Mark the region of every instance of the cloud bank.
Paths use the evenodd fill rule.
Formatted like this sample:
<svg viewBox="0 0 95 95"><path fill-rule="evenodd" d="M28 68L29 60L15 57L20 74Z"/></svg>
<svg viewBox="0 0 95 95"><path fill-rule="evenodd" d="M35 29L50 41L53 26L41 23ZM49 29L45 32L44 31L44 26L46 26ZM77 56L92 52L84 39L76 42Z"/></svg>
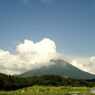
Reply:
<svg viewBox="0 0 95 95"><path fill-rule="evenodd" d="M38 68L42 66L46 66L51 64L51 62L48 62L52 59L56 59L60 58L67 61L74 66L75 66L80 69L91 73L95 74L95 56L89 57L78 57L68 56L64 54L64 56L58 52L56 50L56 46L55 42L48 38L46 38L42 39L42 40L38 42L34 42L31 40L26 39L21 43L18 44L16 48L16 54L12 54L8 51L3 51L5 50L0 49L0 72L10 74L17 74L25 72L32 69Z"/></svg>
<svg viewBox="0 0 95 95"><path fill-rule="evenodd" d="M49 61L50 60L56 58L57 54L56 50L56 46L54 42L52 40L45 38L39 42L34 43L33 41L25 39L23 43L21 43L18 45L17 46L16 50L17 54L13 55L8 51L0 50L0 72L6 73L9 74L21 73L29 70L32 69L36 68L42 65L48 65L43 63L48 63Z"/></svg>
<svg viewBox="0 0 95 95"><path fill-rule="evenodd" d="M95 74L95 56L91 56L93 57L73 57L70 63L76 67L82 70L90 73Z"/></svg>

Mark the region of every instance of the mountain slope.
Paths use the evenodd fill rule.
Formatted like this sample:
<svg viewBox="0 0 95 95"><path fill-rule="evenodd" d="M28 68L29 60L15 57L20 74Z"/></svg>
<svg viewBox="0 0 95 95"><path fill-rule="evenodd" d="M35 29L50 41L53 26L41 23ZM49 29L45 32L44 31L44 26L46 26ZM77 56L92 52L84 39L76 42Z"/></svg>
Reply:
<svg viewBox="0 0 95 95"><path fill-rule="evenodd" d="M51 64L52 62L53 64L46 66L45 66L31 70L20 75L22 77L29 77L33 76L46 75L58 75L66 77L69 77L83 79L94 79L95 77L95 75L85 72L72 65L67 62L63 60L58 59L56 60L51 60Z"/></svg>

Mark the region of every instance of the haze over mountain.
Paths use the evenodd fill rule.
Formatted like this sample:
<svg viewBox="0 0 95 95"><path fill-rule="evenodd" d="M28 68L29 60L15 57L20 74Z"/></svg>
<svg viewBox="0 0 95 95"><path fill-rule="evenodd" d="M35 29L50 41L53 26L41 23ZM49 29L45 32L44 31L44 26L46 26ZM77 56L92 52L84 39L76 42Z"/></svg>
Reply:
<svg viewBox="0 0 95 95"><path fill-rule="evenodd" d="M67 62L61 59L57 59L55 60L51 60L49 64L48 62L49 65L40 67L29 71L19 75L22 77L29 77L43 75L59 75L65 77L72 78L87 79L94 79L95 77L95 75L85 72L81 70Z"/></svg>

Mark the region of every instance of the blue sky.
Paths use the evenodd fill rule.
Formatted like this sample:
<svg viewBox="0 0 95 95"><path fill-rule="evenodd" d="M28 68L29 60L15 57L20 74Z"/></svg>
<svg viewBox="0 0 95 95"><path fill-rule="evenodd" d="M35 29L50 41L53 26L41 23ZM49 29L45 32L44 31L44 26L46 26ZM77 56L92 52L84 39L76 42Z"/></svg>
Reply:
<svg viewBox="0 0 95 95"><path fill-rule="evenodd" d="M95 0L52 0L52 3L51 0L0 0L0 45L0 49L6 50L10 50L12 53L14 49L15 51L15 47L17 43L21 42L25 39L29 39L35 41L35 42L38 41L42 40L44 38L49 38L55 41L57 48L58 51L61 52L75 56L90 56L95 55Z"/></svg>

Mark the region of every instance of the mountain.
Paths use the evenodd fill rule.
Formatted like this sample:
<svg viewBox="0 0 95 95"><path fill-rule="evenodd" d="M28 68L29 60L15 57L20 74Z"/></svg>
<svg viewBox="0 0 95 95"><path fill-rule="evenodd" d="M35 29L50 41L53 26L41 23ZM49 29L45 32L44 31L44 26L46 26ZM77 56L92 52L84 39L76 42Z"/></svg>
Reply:
<svg viewBox="0 0 95 95"><path fill-rule="evenodd" d="M29 77L43 75L58 75L69 78L71 77L71 78L86 79L95 79L95 75L89 73L81 70L76 67L72 65L68 62L60 59L55 59L57 60L51 60L50 63L51 65L46 66L42 66L38 68L28 71L19 75L22 77Z"/></svg>

